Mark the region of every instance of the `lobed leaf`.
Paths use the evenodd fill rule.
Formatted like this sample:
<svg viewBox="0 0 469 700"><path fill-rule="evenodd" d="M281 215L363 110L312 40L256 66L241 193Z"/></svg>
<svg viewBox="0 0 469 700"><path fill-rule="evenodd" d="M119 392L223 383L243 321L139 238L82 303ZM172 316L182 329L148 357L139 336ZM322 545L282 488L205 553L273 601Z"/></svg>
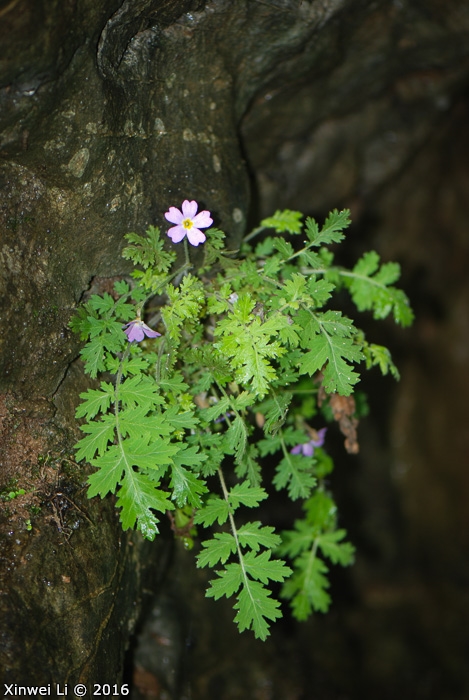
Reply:
<svg viewBox="0 0 469 700"><path fill-rule="evenodd" d="M131 529L136 525L146 538L152 540L158 532L157 519L151 510L155 510L164 513L168 510L173 510L174 506L168 498L169 494L159 489L146 475L130 470L126 470L118 495L116 506L121 509L120 518L124 530Z"/></svg>
<svg viewBox="0 0 469 700"><path fill-rule="evenodd" d="M344 237L343 231L350 225L350 211L347 209L340 211L334 209L327 217L323 226L320 230L316 221L310 217L306 218L305 231L307 236L311 244L317 247L328 244L340 242Z"/></svg>
<svg viewBox="0 0 469 700"><path fill-rule="evenodd" d="M350 291L353 300L359 311L373 310L374 319L385 319L392 311L396 322L404 326L410 325L414 317L407 297L403 291L391 286L400 276L400 267L398 263L386 263L379 267L380 257L375 251L369 251L358 261L351 272L342 272L346 284Z"/></svg>
<svg viewBox="0 0 469 700"><path fill-rule="evenodd" d="M293 573L291 569L286 565L284 561L276 559L271 559L271 550L265 550L258 554L252 550L243 555L243 566L245 570L253 579L259 580L266 585L270 580L279 582L283 582L287 577Z"/></svg>
<svg viewBox="0 0 469 700"><path fill-rule="evenodd" d="M109 443L113 441L116 422L114 414L105 414L102 418L91 423L80 426L82 432L87 433L86 437L81 439L75 446L76 451L76 459L78 462L84 459L90 462L96 454L103 455L106 450Z"/></svg>
<svg viewBox="0 0 469 700"><path fill-rule="evenodd" d="M332 563L344 566L350 565L353 561L355 549L351 543L342 541L347 535L346 530L340 529L335 531L322 534L318 539L318 545L324 556L328 557Z"/></svg>
<svg viewBox="0 0 469 700"><path fill-rule="evenodd" d="M227 453L235 455L235 458L238 464L242 459L246 449L247 439L247 431L245 423L241 416L237 415L226 432L225 434L225 438L227 446Z"/></svg>
<svg viewBox="0 0 469 700"><path fill-rule="evenodd" d="M173 464L171 472L171 478L170 485L173 490L172 498L176 503L178 507L182 507L188 503L195 508L202 507L201 495L208 492L205 483L190 471L177 464Z"/></svg>
<svg viewBox="0 0 469 700"><path fill-rule="evenodd" d="M228 497L229 504L231 508L236 509L241 505L252 508L258 506L259 502L267 498L268 494L262 487L254 487L247 481L236 484L230 489Z"/></svg>
<svg viewBox="0 0 469 700"><path fill-rule="evenodd" d="M230 563L222 570L216 572L218 578L210 581L210 585L206 592L206 597L213 597L216 601L223 596L230 597L238 591L243 581L243 574L241 566L239 563Z"/></svg>
<svg viewBox="0 0 469 700"><path fill-rule="evenodd" d="M88 481L89 486L87 494L89 499L99 494L103 498L109 493L115 493L124 471L129 466L119 445L111 445L107 451L101 456L94 458L91 462L93 466L97 467L97 471L88 476Z"/></svg>
<svg viewBox="0 0 469 700"><path fill-rule="evenodd" d="M279 609L280 605L278 601L272 598L269 589L265 588L259 581L252 581L246 580L234 606L238 612L235 618L239 631L241 632L247 629L252 629L256 638L265 640L269 634L269 624L268 620L273 621L281 617L281 613Z"/></svg>
<svg viewBox="0 0 469 700"><path fill-rule="evenodd" d="M82 402L77 408L75 414L77 419L85 416L89 421L99 413L105 414L114 398L114 386L108 382L101 382L100 389L90 389L80 394Z"/></svg>
<svg viewBox="0 0 469 700"><path fill-rule="evenodd" d="M273 528L268 526L264 526L258 521L243 524L238 530L238 537L241 547L248 547L255 552L259 551L260 547L265 547L269 549L273 549L279 545L281 540L280 536L275 533Z"/></svg>
<svg viewBox="0 0 469 700"><path fill-rule="evenodd" d="M273 483L277 491L287 487L289 496L293 500L300 498L307 498L310 494L312 489L316 484L316 479L312 473L313 459L302 455L293 455L288 452L276 467L276 472Z"/></svg>
<svg viewBox="0 0 469 700"><path fill-rule="evenodd" d="M164 404L164 399L159 395L157 386L154 380L147 376L139 373L132 377L126 379L120 384L119 391L119 399L123 402L130 408L137 406L146 413L152 408L156 406L160 406Z"/></svg>
<svg viewBox="0 0 469 700"><path fill-rule="evenodd" d="M220 526L227 521L229 514L229 507L227 502L223 499L217 496L211 496L203 507L195 513L194 520L194 524L200 524L206 527L211 526L216 520Z"/></svg>
<svg viewBox="0 0 469 700"><path fill-rule="evenodd" d="M201 542L203 549L197 557L197 566L200 567L210 566L212 567L219 563L224 564L230 556L236 552L236 542L234 536L230 533L224 532L222 533L215 533L212 539Z"/></svg>
<svg viewBox="0 0 469 700"><path fill-rule="evenodd" d="M302 339L302 346L308 348L308 352L304 353L298 363L301 374L307 374L311 376L321 369L323 373L323 383L325 390L329 393L336 392L344 396L351 395L353 387L359 380L359 375L353 369L350 362L359 363L364 357L359 345L356 345L351 336L356 331L351 321L338 312L329 311L324 313L312 314L308 316L306 311L299 315L305 323L305 333Z"/></svg>
<svg viewBox="0 0 469 700"><path fill-rule="evenodd" d="M302 228L301 220L303 216L301 212L289 210L282 210L284 211L277 210L273 216L266 218L261 221L261 227L266 228L271 228L275 229L277 233L282 233L287 232L293 234L298 234L301 232Z"/></svg>

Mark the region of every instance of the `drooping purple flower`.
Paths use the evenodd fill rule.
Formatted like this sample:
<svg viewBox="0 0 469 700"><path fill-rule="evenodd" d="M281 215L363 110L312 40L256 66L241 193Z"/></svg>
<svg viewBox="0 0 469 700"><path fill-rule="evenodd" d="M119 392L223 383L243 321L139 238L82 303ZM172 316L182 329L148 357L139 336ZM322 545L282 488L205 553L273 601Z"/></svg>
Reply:
<svg viewBox="0 0 469 700"><path fill-rule="evenodd" d="M202 211L197 214L198 205L196 201L191 201L185 200L182 205L182 212L175 207L170 207L165 214L165 218L170 222L177 225L170 228L167 233L174 243L182 241L186 235L191 245L196 246L205 242L207 236L199 229L210 227L213 222L209 211Z"/></svg>
<svg viewBox="0 0 469 700"><path fill-rule="evenodd" d="M317 431L317 439L312 439L305 443L299 444L291 449L291 454L301 454L307 457L312 457L314 453L315 447L320 447L324 444L325 436L328 428L323 428Z"/></svg>
<svg viewBox="0 0 469 700"><path fill-rule="evenodd" d="M123 326L123 329L127 336L129 342L138 342L142 341L145 336L152 338L161 336L161 334L149 328L139 317Z"/></svg>

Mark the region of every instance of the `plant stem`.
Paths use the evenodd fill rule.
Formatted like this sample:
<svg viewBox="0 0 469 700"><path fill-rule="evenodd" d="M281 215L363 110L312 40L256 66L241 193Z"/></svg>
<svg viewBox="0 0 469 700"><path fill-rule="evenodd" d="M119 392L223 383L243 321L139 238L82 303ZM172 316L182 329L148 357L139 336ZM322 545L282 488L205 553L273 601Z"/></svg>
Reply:
<svg viewBox="0 0 469 700"><path fill-rule="evenodd" d="M264 231L266 227L262 226L261 226L255 229L254 229L254 230L242 239L242 242L245 243L247 242L263 231Z"/></svg>
<svg viewBox="0 0 469 700"><path fill-rule="evenodd" d="M230 508L228 512L231 530L236 544L238 557L243 575L244 580L247 588L249 591L249 580L247 577L247 573L245 569L243 556L240 545L236 525ZM219 467L217 471L223 493L224 498L227 503L229 508L229 494L221 467Z"/></svg>
<svg viewBox="0 0 469 700"><path fill-rule="evenodd" d="M125 350L121 359L116 377L115 394L114 406L114 410L116 421L116 428L119 444L121 447L122 439L119 424L119 391L122 377L123 369L123 365L125 361L128 357L130 353L130 347L131 343L129 342Z"/></svg>
<svg viewBox="0 0 469 700"><path fill-rule="evenodd" d="M191 267L190 255L189 250L188 244L187 237L184 237L183 241L184 245L184 249L186 262L186 266Z"/></svg>

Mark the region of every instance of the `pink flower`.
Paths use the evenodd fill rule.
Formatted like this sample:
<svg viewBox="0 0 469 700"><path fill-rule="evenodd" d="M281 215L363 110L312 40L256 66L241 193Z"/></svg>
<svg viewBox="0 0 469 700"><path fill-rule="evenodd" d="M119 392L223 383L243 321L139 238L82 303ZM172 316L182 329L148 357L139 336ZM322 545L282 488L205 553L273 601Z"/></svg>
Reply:
<svg viewBox="0 0 469 700"><path fill-rule="evenodd" d="M308 442L297 445L291 450L291 454L301 454L304 456L310 457L313 456L316 447L320 447L324 444L325 434L328 428L323 428L317 431L317 439L312 439Z"/></svg>
<svg viewBox="0 0 469 700"><path fill-rule="evenodd" d="M196 201L191 201L185 200L182 205L182 212L178 209L174 207L170 207L168 212L165 213L165 217L168 221L177 225L169 229L167 233L174 243L181 242L186 235L190 243L195 246L205 242L206 238L205 234L199 228L206 228L212 225L213 221L208 211L203 211L197 214L198 205Z"/></svg>
<svg viewBox="0 0 469 700"><path fill-rule="evenodd" d="M152 338L161 336L161 334L150 329L139 317L123 326L124 331L128 337L129 343L134 341L138 342L142 341L145 336Z"/></svg>

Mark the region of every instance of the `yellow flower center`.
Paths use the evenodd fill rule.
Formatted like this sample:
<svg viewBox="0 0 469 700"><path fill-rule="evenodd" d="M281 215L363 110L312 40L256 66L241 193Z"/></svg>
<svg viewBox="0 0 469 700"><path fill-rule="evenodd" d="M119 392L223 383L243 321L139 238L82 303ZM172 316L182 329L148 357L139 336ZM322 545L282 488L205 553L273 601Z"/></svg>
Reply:
<svg viewBox="0 0 469 700"><path fill-rule="evenodd" d="M192 220L188 218L189 219L184 219L182 223L182 226L187 229L191 229L193 225L193 224Z"/></svg>

